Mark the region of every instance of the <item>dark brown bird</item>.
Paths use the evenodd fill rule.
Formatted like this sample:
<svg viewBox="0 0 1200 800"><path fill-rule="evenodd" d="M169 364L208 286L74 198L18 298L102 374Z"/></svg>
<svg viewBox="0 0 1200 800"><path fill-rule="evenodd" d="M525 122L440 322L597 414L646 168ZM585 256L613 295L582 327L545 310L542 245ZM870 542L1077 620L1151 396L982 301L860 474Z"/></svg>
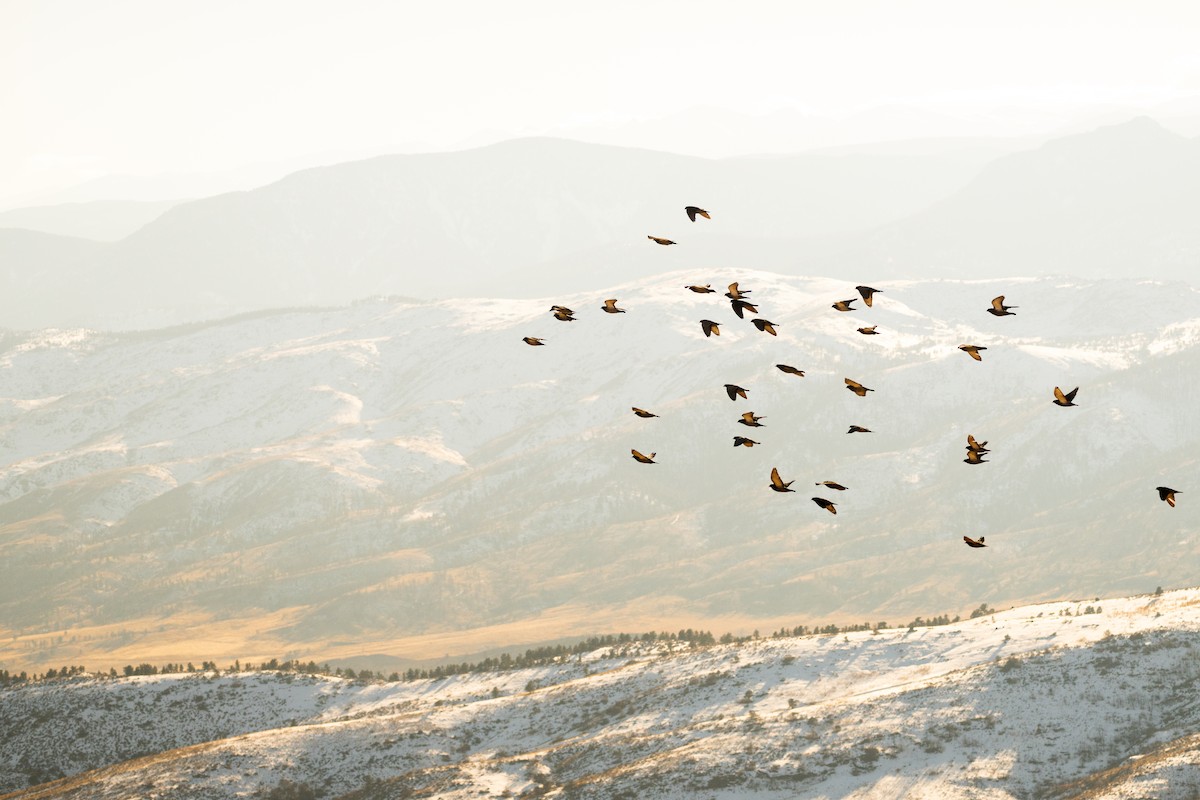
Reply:
<svg viewBox="0 0 1200 800"><path fill-rule="evenodd" d="M870 326L868 327L863 327L857 328L857 332L864 335L878 335L877 326Z"/></svg>
<svg viewBox="0 0 1200 800"><path fill-rule="evenodd" d="M766 427L758 421L766 417L764 416L757 416L752 412L745 412L738 421L741 424L751 427Z"/></svg>
<svg viewBox="0 0 1200 800"><path fill-rule="evenodd" d="M771 482L769 485L772 490L779 492L795 492L789 488L794 481L783 482L780 477L777 468L773 468L771 472Z"/></svg>
<svg viewBox="0 0 1200 800"><path fill-rule="evenodd" d="M536 337L531 337L527 336L523 337L523 341L527 344L531 346L544 346L545 342L540 338Z"/></svg>
<svg viewBox="0 0 1200 800"><path fill-rule="evenodd" d="M974 345L962 345L957 348L970 355L968 356L977 361L981 361L980 351L986 350L988 348Z"/></svg>
<svg viewBox="0 0 1200 800"><path fill-rule="evenodd" d="M973 539L967 536L963 536L963 540L969 547L976 548L988 547L985 543L985 537L981 536L978 540Z"/></svg>
<svg viewBox="0 0 1200 800"><path fill-rule="evenodd" d="M705 210L698 207L689 205L685 207L685 211L689 217L690 221L695 222L697 215L701 216L707 219L711 219L709 213Z"/></svg>
<svg viewBox="0 0 1200 800"><path fill-rule="evenodd" d="M751 447L761 443L754 440L741 436L734 436L733 438L735 447L740 446Z"/></svg>
<svg viewBox="0 0 1200 800"><path fill-rule="evenodd" d="M726 297L734 300L743 299L752 292L749 290L743 290L739 289L739 282L736 281L728 285L728 290L725 294Z"/></svg>
<svg viewBox="0 0 1200 800"><path fill-rule="evenodd" d="M986 446L988 442L986 441L980 443L976 441L972 434L967 434L967 449L974 452L981 453L985 453L990 452Z"/></svg>
<svg viewBox="0 0 1200 800"><path fill-rule="evenodd" d="M868 307L872 307L873 303L873 295L876 293L882 293L882 291L868 286L860 285L855 287L862 297L865 303Z"/></svg>
<svg viewBox="0 0 1200 800"><path fill-rule="evenodd" d="M754 305L742 299L733 299L731 302L731 306L735 314L740 318L744 318L743 312L748 309L751 313L758 314L758 308Z"/></svg>
<svg viewBox="0 0 1200 800"><path fill-rule="evenodd" d="M673 245L677 243L669 239L648 235L647 238L651 240L660 245Z"/></svg>
<svg viewBox="0 0 1200 800"><path fill-rule="evenodd" d="M1008 309L1017 307L1004 305L1005 296L1001 295L992 300L991 307L987 309L988 313L997 316L1016 315Z"/></svg>
<svg viewBox="0 0 1200 800"><path fill-rule="evenodd" d="M974 465L976 464L989 463L984 459L982 458L982 454L980 451L968 449L967 458L963 460L966 463Z"/></svg>
<svg viewBox="0 0 1200 800"><path fill-rule="evenodd" d="M569 310L560 309L553 312L553 316L560 321L577 321L576 319Z"/></svg>
<svg viewBox="0 0 1200 800"><path fill-rule="evenodd" d="M573 315L575 312L567 307L560 305L554 305L549 309L553 312L561 312L566 314Z"/></svg>
<svg viewBox="0 0 1200 800"><path fill-rule="evenodd" d="M872 432L871 430L857 425L850 425L849 429L847 432L848 434L857 433L868 433Z"/></svg>
<svg viewBox="0 0 1200 800"><path fill-rule="evenodd" d="M1171 507L1175 507L1175 494L1179 491L1164 486L1160 486L1155 488L1157 489L1160 499L1165 502Z"/></svg>
<svg viewBox="0 0 1200 800"><path fill-rule="evenodd" d="M632 411L639 417L644 418L655 418L659 416L646 410L636 407L632 407Z"/></svg>
<svg viewBox="0 0 1200 800"><path fill-rule="evenodd" d="M855 310L851 304L856 301L856 298L852 298L848 300L842 300L835 302L830 306L835 309L842 312L846 312Z"/></svg>
<svg viewBox="0 0 1200 800"><path fill-rule="evenodd" d="M875 390L870 389L851 379L845 377L846 388L861 397L865 397L866 393Z"/></svg>
<svg viewBox="0 0 1200 800"><path fill-rule="evenodd" d="M1060 388L1056 386L1054 390L1054 394L1055 398L1052 402L1057 405L1064 407L1074 406L1076 405L1073 401L1078 391L1078 386L1069 393L1064 394Z"/></svg>
<svg viewBox="0 0 1200 800"><path fill-rule="evenodd" d="M604 305L600 308L607 313L613 314L618 313L626 313L624 309L617 308L616 304L617 300L615 298L605 300Z"/></svg>
<svg viewBox="0 0 1200 800"><path fill-rule="evenodd" d="M849 488L845 486L833 481L823 481L819 482L813 485L823 485L831 489L839 491L844 491Z"/></svg>
<svg viewBox="0 0 1200 800"><path fill-rule="evenodd" d="M764 319L757 318L750 321L760 331L768 333L773 336L776 336L777 334L774 328L774 323Z"/></svg>
<svg viewBox="0 0 1200 800"><path fill-rule="evenodd" d="M744 399L747 399L747 390L742 387L732 384L725 384L724 387L730 399L735 401L738 396Z"/></svg>
<svg viewBox="0 0 1200 800"><path fill-rule="evenodd" d="M640 463L649 464L657 463L653 460L657 453L651 453L648 457L635 449L631 449L632 457Z"/></svg>
<svg viewBox="0 0 1200 800"><path fill-rule="evenodd" d="M710 320L705 319L700 321L701 326L705 336L708 337L715 335L720 336L719 324Z"/></svg>
<svg viewBox="0 0 1200 800"><path fill-rule="evenodd" d="M696 293L715 293L716 290L711 289L711 284L707 284L703 286L695 285L691 285L683 287Z"/></svg>
<svg viewBox="0 0 1200 800"><path fill-rule="evenodd" d="M835 503L826 499L818 497L812 497L812 501L822 508L835 515L837 514Z"/></svg>
<svg viewBox="0 0 1200 800"><path fill-rule="evenodd" d="M805 375L804 371L798 369L792 366L784 364L776 364L777 368L783 372L801 377Z"/></svg>

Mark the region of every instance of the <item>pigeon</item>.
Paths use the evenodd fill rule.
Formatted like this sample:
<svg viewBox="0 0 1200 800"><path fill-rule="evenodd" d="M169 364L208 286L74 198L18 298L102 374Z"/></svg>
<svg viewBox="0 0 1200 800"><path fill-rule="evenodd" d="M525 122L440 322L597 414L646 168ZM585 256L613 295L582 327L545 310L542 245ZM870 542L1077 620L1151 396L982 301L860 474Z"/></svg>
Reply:
<svg viewBox="0 0 1200 800"><path fill-rule="evenodd" d="M1175 494L1179 491L1164 486L1160 486L1155 488L1157 489L1160 499L1165 502L1171 507L1175 507Z"/></svg>
<svg viewBox="0 0 1200 800"><path fill-rule="evenodd" d="M553 314L556 319L560 321L577 321L570 310L559 308L558 310L554 310Z"/></svg>
<svg viewBox="0 0 1200 800"><path fill-rule="evenodd" d="M766 417L764 416L758 416L751 412L745 412L738 421L741 424L751 427L766 427L758 421Z"/></svg>
<svg viewBox="0 0 1200 800"><path fill-rule="evenodd" d="M540 338L527 336L523 337L523 341L527 344L531 346L544 346L545 342Z"/></svg>
<svg viewBox="0 0 1200 800"><path fill-rule="evenodd" d="M1005 295L1000 295L992 300L991 308L987 309L988 313L997 316L1016 315L1008 309L1017 307L1004 305Z"/></svg>
<svg viewBox="0 0 1200 800"><path fill-rule="evenodd" d="M773 468L771 472L771 482L769 485L772 490L779 492L792 492L796 491L788 488L794 481L783 482L780 477L777 468Z"/></svg>
<svg viewBox="0 0 1200 800"><path fill-rule="evenodd" d="M857 328L857 332L864 335L878 335L877 326L870 326L868 327L863 327Z"/></svg>
<svg viewBox="0 0 1200 800"><path fill-rule="evenodd" d="M1054 390L1054 394L1055 398L1052 402L1057 405L1064 407L1068 407L1077 405L1073 401L1078 391L1078 386L1069 393L1064 394L1060 388L1056 386Z"/></svg>
<svg viewBox="0 0 1200 800"><path fill-rule="evenodd" d="M741 436L734 436L733 439L735 447L742 446L749 448L761 443L754 440Z"/></svg>
<svg viewBox="0 0 1200 800"><path fill-rule="evenodd" d="M967 449L974 452L981 453L985 453L990 452L986 446L988 442L978 443L972 434L967 434Z"/></svg>
<svg viewBox="0 0 1200 800"><path fill-rule="evenodd" d="M669 239L648 235L647 238L651 240L660 245L673 245L677 243Z"/></svg>
<svg viewBox="0 0 1200 800"><path fill-rule="evenodd" d="M720 336L719 324L710 320L705 319L700 321L704 334L706 338L715 335Z"/></svg>
<svg viewBox="0 0 1200 800"><path fill-rule="evenodd" d="M742 299L733 299L731 302L731 306L735 314L740 318L744 318L743 311L748 309L751 313L758 314L758 308L754 305Z"/></svg>
<svg viewBox="0 0 1200 800"><path fill-rule="evenodd" d="M632 411L639 417L644 418L655 418L659 416L646 410L636 407L632 407Z"/></svg>
<svg viewBox="0 0 1200 800"><path fill-rule="evenodd" d="M657 463L653 460L657 453L651 453L648 457L635 449L631 449L632 457L640 463L649 464Z"/></svg>
<svg viewBox="0 0 1200 800"><path fill-rule="evenodd" d="M835 503L820 497L812 497L812 501L822 508L835 515L837 514Z"/></svg>
<svg viewBox="0 0 1200 800"><path fill-rule="evenodd" d="M768 333L773 336L776 336L777 334L774 328L774 323L764 319L757 318L750 321L759 330Z"/></svg>
<svg viewBox="0 0 1200 800"><path fill-rule="evenodd" d="M701 216L707 219L711 219L709 213L705 210L698 207L689 205L684 208L691 222L695 222L697 215Z"/></svg>
<svg viewBox="0 0 1200 800"><path fill-rule="evenodd" d="M747 390L742 387L732 384L725 384L725 389L730 399L735 401L738 395L744 399L748 399L746 394Z"/></svg>
<svg viewBox="0 0 1200 800"><path fill-rule="evenodd" d="M703 294L706 293L715 293L716 290L711 289L711 284L707 284L703 286L697 285L691 285L683 287L693 292Z"/></svg>
<svg viewBox="0 0 1200 800"><path fill-rule="evenodd" d="M857 425L850 425L849 429L846 434L859 433L868 433L872 432L871 430Z"/></svg>
<svg viewBox="0 0 1200 800"><path fill-rule="evenodd" d="M867 307L872 307L873 303L873 294L878 293L882 293L881 291L868 286L860 285L855 287L862 297Z"/></svg>
<svg viewBox="0 0 1200 800"><path fill-rule="evenodd" d="M980 351L986 350L988 348L974 345L961 345L957 348L968 354L973 359L977 361L981 361Z"/></svg>
<svg viewBox="0 0 1200 800"><path fill-rule="evenodd" d="M572 316L575 312L567 307L560 305L553 305L550 309L551 312L561 312Z"/></svg>
<svg viewBox="0 0 1200 800"><path fill-rule="evenodd" d="M733 300L737 300L742 299L746 296L751 293L751 290L743 290L739 289L739 282L736 281L728 285L728 292L724 295Z"/></svg>
<svg viewBox="0 0 1200 800"><path fill-rule="evenodd" d="M823 485L831 489L839 491L844 491L849 488L845 486L833 481L823 481L813 484L816 485Z"/></svg>
<svg viewBox="0 0 1200 800"><path fill-rule="evenodd" d="M855 310L851 305L851 303L855 302L857 298L852 298L848 300L842 300L835 302L830 306L835 309L842 312L846 312Z"/></svg>
<svg viewBox="0 0 1200 800"><path fill-rule="evenodd" d="M874 391L849 378L844 378L846 388L850 391L861 397L865 397L867 391Z"/></svg>
<svg viewBox="0 0 1200 800"><path fill-rule="evenodd" d="M988 547L985 543L985 537L981 536L978 540L973 539L967 536L963 536L963 540L969 547L976 548Z"/></svg>
<svg viewBox="0 0 1200 800"><path fill-rule="evenodd" d="M974 465L976 464L989 463L984 459L982 458L982 454L980 451L968 449L967 459L962 460L966 463Z"/></svg>
<svg viewBox="0 0 1200 800"><path fill-rule="evenodd" d="M778 369L785 373L795 375L803 378L805 374L803 370L800 370L792 366L784 364L776 364Z"/></svg>
<svg viewBox="0 0 1200 800"><path fill-rule="evenodd" d="M617 308L616 304L617 300L615 298L605 300L604 305L600 308L607 313L613 314L618 313L626 313L624 309Z"/></svg>

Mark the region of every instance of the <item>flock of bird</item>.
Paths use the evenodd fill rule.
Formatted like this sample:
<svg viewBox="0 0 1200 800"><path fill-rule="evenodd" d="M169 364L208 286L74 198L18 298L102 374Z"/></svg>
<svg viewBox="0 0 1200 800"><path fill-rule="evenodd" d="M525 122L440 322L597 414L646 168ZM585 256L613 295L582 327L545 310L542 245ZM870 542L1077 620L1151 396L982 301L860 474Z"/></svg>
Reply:
<svg viewBox="0 0 1200 800"><path fill-rule="evenodd" d="M738 318L745 319L744 313L759 314L758 307L748 299L752 290L741 288L736 281L729 285L725 295ZM842 313L856 310L852 304L861 300L868 308L873 307L874 296L883 291L866 285L855 286L860 296L836 301L830 307ZM975 465L990 463L982 457L989 452L987 441L978 442L972 434L968 434L964 463ZM1079 387L1064 393L1060 387L1054 386L1052 403L1061 407L1074 407ZM993 299L987 313L997 317L1015 316L1015 306L1005 304L1005 295ZM790 487L794 481L783 481L777 467L772 467L768 487L777 493L796 492ZM565 306L553 305L550 310L555 319L564 322L576 322L575 312ZM861 398L874 390L850 378L844 378L845 388ZM720 336L720 323L709 319L702 319L698 322L705 337ZM987 347L964 343L957 348L979 363L983 360L981 354ZM1157 490L1160 500L1175 508L1177 490L1160 485ZM760 331L776 336L775 323L756 316L749 321ZM738 423L751 428L763 426L760 420L766 418L749 411L742 414ZM747 389L735 384L724 384L729 400L747 399ZM837 515L836 502L815 495L812 500L816 505L832 514ZM695 222L697 217L711 219L709 212L696 206L686 206L685 211L690 221ZM654 464L657 453L644 454L632 448L631 457L639 463ZM611 314L626 312L617 306L617 298L605 299L601 310ZM977 539L963 535L963 541L969 548L988 548L983 535ZM746 436L734 435L733 446L752 447L761 443ZM709 284L694 284L683 288L699 294L717 293ZM776 364L777 368L786 374L804 377L804 371L788 364ZM829 480L814 484L841 492L849 488ZM641 418L654 418L659 415L638 407L632 407L633 414ZM648 235L648 239L661 246L676 245L672 239ZM546 340L526 335L522 340L530 346L544 346ZM877 325L857 328L857 332L864 335L878 335ZM852 423L846 433L872 433L870 429Z"/></svg>

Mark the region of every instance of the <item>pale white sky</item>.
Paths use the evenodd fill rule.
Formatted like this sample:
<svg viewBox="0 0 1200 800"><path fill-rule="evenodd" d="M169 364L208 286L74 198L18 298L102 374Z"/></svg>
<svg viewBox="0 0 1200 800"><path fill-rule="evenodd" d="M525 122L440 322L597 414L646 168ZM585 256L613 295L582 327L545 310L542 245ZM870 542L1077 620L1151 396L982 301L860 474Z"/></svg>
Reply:
<svg viewBox="0 0 1200 800"><path fill-rule="evenodd" d="M523 134L561 134L665 116L699 106L755 114L784 111L833 116L884 105L909 105L951 114L1002 108L1006 114L1044 113L1096 106L1143 107L1200 94L1200 3L1086 0L984 3L949 0L814 2L571 2L531 0L425 3L372 0L0 0L0 199L44 192L100 175L206 171L327 152L355 154L443 148Z"/></svg>

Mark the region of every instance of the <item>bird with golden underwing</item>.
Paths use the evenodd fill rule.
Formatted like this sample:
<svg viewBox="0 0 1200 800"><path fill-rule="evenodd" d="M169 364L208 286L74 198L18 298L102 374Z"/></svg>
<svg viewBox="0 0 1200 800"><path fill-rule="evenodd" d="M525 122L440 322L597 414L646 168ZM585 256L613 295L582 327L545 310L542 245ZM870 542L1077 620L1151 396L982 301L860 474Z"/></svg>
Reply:
<svg viewBox="0 0 1200 800"><path fill-rule="evenodd" d="M748 310L752 313L757 314L758 310L757 306L741 299L734 299L730 301L732 309L739 318L744 319L744 311Z"/></svg>
<svg viewBox="0 0 1200 800"><path fill-rule="evenodd" d="M794 492L795 490L788 488L794 481L783 482L779 474L778 469L773 467L771 473L771 482L769 485L771 489L777 492Z"/></svg>
<svg viewBox="0 0 1200 800"><path fill-rule="evenodd" d="M963 461L966 463L974 465L988 463L982 456L981 452L974 450L968 450L967 457Z"/></svg>
<svg viewBox="0 0 1200 800"><path fill-rule="evenodd" d="M707 338L714 335L720 336L719 323L710 320L704 319L700 321L704 334Z"/></svg>
<svg viewBox="0 0 1200 800"><path fill-rule="evenodd" d="M795 375L799 377L804 377L804 371L789 365L783 364L777 364L776 367L784 373Z"/></svg>
<svg viewBox="0 0 1200 800"><path fill-rule="evenodd" d="M1175 496L1180 491L1164 486L1156 487L1160 500L1164 501L1171 507L1175 507L1176 503Z"/></svg>
<svg viewBox="0 0 1200 800"><path fill-rule="evenodd" d="M860 285L855 287L860 294L867 307L873 307L873 295L877 293L882 293L882 290L875 289L871 287L863 285Z"/></svg>
<svg viewBox="0 0 1200 800"><path fill-rule="evenodd" d="M710 284L706 284L702 286L698 285L689 285L684 287L684 288L696 293L704 294L709 293L715 293L716 290L712 289Z"/></svg>
<svg viewBox="0 0 1200 800"><path fill-rule="evenodd" d="M673 245L677 243L667 238L665 238L648 235L647 238L660 245Z"/></svg>
<svg viewBox="0 0 1200 800"><path fill-rule="evenodd" d="M967 444L966 449L980 453L985 453L990 452L986 446L989 443L986 441L979 443L972 434L967 434Z"/></svg>
<svg viewBox="0 0 1200 800"><path fill-rule="evenodd" d="M739 288L739 282L736 281L728 285L728 290L725 294L726 297L734 300L745 299L751 292L751 290Z"/></svg>
<svg viewBox="0 0 1200 800"><path fill-rule="evenodd" d="M632 407L632 410L635 415L642 418L656 418L659 416L644 409L636 407Z"/></svg>
<svg viewBox="0 0 1200 800"><path fill-rule="evenodd" d="M1054 389L1054 395L1055 399L1051 402L1062 407L1068 407L1075 406L1074 399L1078 391L1078 387L1069 392L1064 394L1060 388L1056 386Z"/></svg>
<svg viewBox="0 0 1200 800"><path fill-rule="evenodd" d="M620 313L626 313L625 309L621 309L616 306L617 301L614 297L613 299L606 299L601 309L607 313L611 314Z"/></svg>
<svg viewBox="0 0 1200 800"><path fill-rule="evenodd" d="M861 426L851 424L846 434L859 433L869 433L874 432L869 429Z"/></svg>
<svg viewBox="0 0 1200 800"><path fill-rule="evenodd" d="M534 346L544 346L545 342L540 338L527 336L522 339L527 345Z"/></svg>
<svg viewBox="0 0 1200 800"><path fill-rule="evenodd" d="M988 349L988 348L975 345L968 345L964 344L959 346L958 348L970 356L974 361L982 361L980 354L981 351Z"/></svg>
<svg viewBox="0 0 1200 800"><path fill-rule="evenodd" d="M766 427L758 421L766 417L756 415L752 412L745 412L738 421L738 423L751 427Z"/></svg>
<svg viewBox="0 0 1200 800"><path fill-rule="evenodd" d="M685 211L689 217L690 221L695 222L697 216L701 216L707 219L711 219L709 212L698 207L689 205L685 207Z"/></svg>
<svg viewBox="0 0 1200 800"><path fill-rule="evenodd" d="M866 387L854 380L845 377L844 381L848 390L860 397L865 397L867 392L876 391Z"/></svg>
<svg viewBox="0 0 1200 800"><path fill-rule="evenodd" d="M856 328L858 333L865 335L878 335L877 325L873 326Z"/></svg>
<svg viewBox="0 0 1200 800"><path fill-rule="evenodd" d="M1015 313L1009 310L1018 306L1009 306L1004 304L1005 296L1001 295L993 299L990 308L985 310L994 316L1000 316L1015 315Z"/></svg>
<svg viewBox="0 0 1200 800"><path fill-rule="evenodd" d="M743 399L747 399L747 390L744 388L734 384L724 384L725 389L730 399L735 401L739 395Z"/></svg>
<svg viewBox="0 0 1200 800"><path fill-rule="evenodd" d="M631 449L633 459L640 463L649 464L657 463L653 460L657 454L652 452L648 457L635 449Z"/></svg>
<svg viewBox="0 0 1200 800"><path fill-rule="evenodd" d="M835 515L837 514L835 503L826 499L818 497L811 497L812 501L822 508Z"/></svg>
<svg viewBox="0 0 1200 800"><path fill-rule="evenodd" d="M853 298L846 300L839 300L832 304L831 307L841 312L846 312L855 310L851 304L857 300L857 298Z"/></svg>
<svg viewBox="0 0 1200 800"><path fill-rule="evenodd" d="M975 548L980 548L987 547L984 536L980 536L978 540L976 540L964 535L963 538L964 542L970 547Z"/></svg>
<svg viewBox="0 0 1200 800"><path fill-rule="evenodd" d="M760 318L756 318L750 321L759 331L768 333L773 336L777 336L773 322Z"/></svg>
<svg viewBox="0 0 1200 800"><path fill-rule="evenodd" d="M749 448L761 443L754 440L741 436L733 436L734 447L743 446Z"/></svg>
<svg viewBox="0 0 1200 800"><path fill-rule="evenodd" d="M816 485L822 485L834 490L840 491L844 491L849 488L845 486L833 481L823 481L813 484Z"/></svg>

